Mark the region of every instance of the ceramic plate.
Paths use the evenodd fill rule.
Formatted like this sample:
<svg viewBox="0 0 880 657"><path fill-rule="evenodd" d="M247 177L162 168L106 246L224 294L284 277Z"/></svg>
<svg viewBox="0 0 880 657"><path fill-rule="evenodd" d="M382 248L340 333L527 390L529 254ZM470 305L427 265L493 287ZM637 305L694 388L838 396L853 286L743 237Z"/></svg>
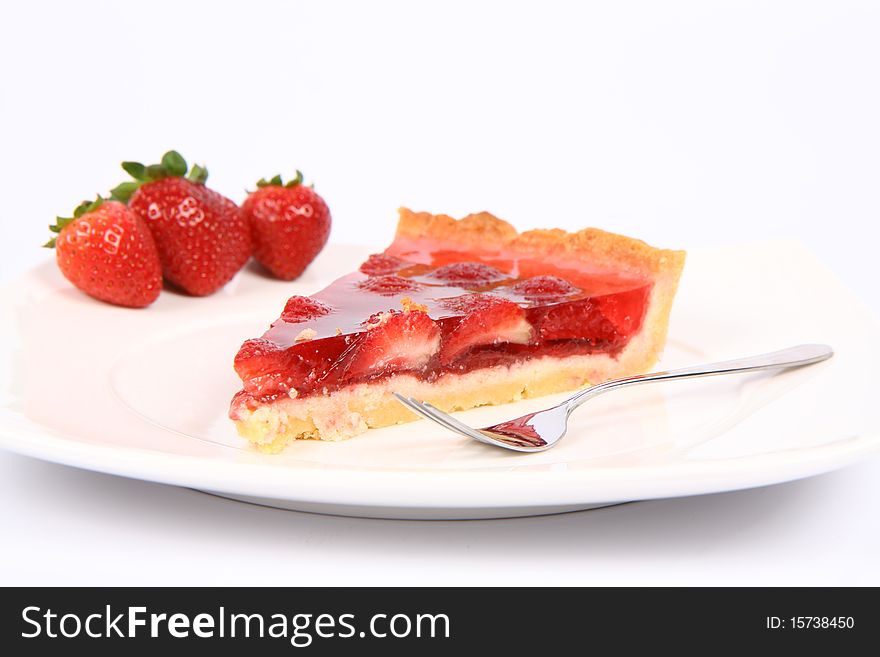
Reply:
<svg viewBox="0 0 880 657"><path fill-rule="evenodd" d="M628 501L718 492L772 484L818 474L849 464L880 448L880 423L870 375L878 370L878 327L870 312L797 243L773 243L690 252L661 369L766 352L800 343L823 342L834 346L836 357L821 365L780 374L754 374L658 384L614 392L591 401L573 415L568 436L553 451L521 455L470 442L424 421L372 431L343 443L300 442L276 457L255 453L237 435L226 415L229 400L238 387L231 360L243 339L260 335L291 294L309 294L362 261L371 249L330 245L302 278L294 283L275 282L249 267L222 291L208 298L191 298L167 292L148 310L126 310L93 301L67 284L50 261L0 291L3 311L0 326L0 446L30 456L102 472L199 489L234 498L292 509L361 516L403 518L470 518L518 516L574 510ZM463 420L479 427L547 406L563 398L555 396L459 414Z"/></svg>

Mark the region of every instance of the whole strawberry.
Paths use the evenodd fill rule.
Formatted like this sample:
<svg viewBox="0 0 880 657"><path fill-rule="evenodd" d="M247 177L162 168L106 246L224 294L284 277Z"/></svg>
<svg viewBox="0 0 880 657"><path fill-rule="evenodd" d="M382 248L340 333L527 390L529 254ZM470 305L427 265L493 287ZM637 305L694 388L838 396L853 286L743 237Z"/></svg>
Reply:
<svg viewBox="0 0 880 657"><path fill-rule="evenodd" d="M251 252L249 228L239 208L230 200L205 186L208 170L195 164L187 176L187 163L176 151L169 151L163 156L160 164L147 166L134 162L124 162L121 167L135 179L117 186L112 192L112 198L125 202L148 226L155 240L165 279L191 295L200 296L211 294L229 281L249 259Z"/></svg>
<svg viewBox="0 0 880 657"><path fill-rule="evenodd" d="M298 277L320 252L327 241L330 232L331 218L328 206L311 186L304 186L302 173L298 171L296 177L284 185L280 175L269 180L261 179L257 184L258 189L250 194L242 205L242 210L250 224L254 257L276 277L283 280L292 280Z"/></svg>
<svg viewBox="0 0 880 657"><path fill-rule="evenodd" d="M98 299L121 306L142 307L150 305L159 295L162 285L161 267L155 244L147 225L123 204L98 197L94 202L84 201L74 212L71 218L58 217L55 225L49 227L56 234L45 246L56 250L57 263L64 276L77 288Z"/></svg>

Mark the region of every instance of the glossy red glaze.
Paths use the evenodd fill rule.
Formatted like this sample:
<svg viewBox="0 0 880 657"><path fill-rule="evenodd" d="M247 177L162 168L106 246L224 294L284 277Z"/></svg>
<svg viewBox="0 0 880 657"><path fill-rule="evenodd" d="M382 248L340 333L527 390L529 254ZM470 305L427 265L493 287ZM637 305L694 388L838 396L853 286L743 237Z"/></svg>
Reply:
<svg viewBox="0 0 880 657"><path fill-rule="evenodd" d="M359 269L312 296L321 312L301 312L302 322L291 309L312 310L300 301L288 302L288 309L260 339L245 342L234 365L243 381L248 403L268 402L282 395L301 396L328 392L352 382L385 377L400 371L409 371L429 380L451 373L457 373L544 356L561 357L601 352L616 355L641 327L652 281L620 273L600 270L583 261L541 261L531 256L499 251L466 252L424 240L398 240L382 254L371 256ZM426 312L439 329L441 342L432 358L388 357L388 367L351 367L352 358L364 359L360 344L378 340L377 331L382 330L381 345L415 344L409 335L394 336L395 326L382 323L388 312ZM497 303L474 303L474 295L494 295L523 309L517 324L513 313L499 314ZM492 322L503 322L504 341L491 339ZM462 344L462 336L474 336L472 345Z"/></svg>

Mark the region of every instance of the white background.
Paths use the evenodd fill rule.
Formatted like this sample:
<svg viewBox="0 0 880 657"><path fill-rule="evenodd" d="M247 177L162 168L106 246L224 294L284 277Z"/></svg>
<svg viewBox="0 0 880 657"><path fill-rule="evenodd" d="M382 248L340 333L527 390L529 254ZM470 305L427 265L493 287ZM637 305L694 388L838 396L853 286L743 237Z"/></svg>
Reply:
<svg viewBox="0 0 880 657"><path fill-rule="evenodd" d="M303 170L332 208L334 242L382 244L391 239L398 205L458 215L486 208L519 227L595 225L677 249L782 237L801 239L877 312L880 308L875 256L880 229L880 4L867 2L576 3L572 2L149 2L3 3L0 15L0 183L2 187L0 283L52 255L38 248L53 217L122 180L121 159L155 160L169 147L210 168L210 185L239 202L258 177ZM592 584L880 584L880 501L878 460L811 480L739 493L636 504L590 512L521 520L430 523L333 518L250 507L184 490L89 473L4 454L0 456L0 583L283 584Z"/></svg>

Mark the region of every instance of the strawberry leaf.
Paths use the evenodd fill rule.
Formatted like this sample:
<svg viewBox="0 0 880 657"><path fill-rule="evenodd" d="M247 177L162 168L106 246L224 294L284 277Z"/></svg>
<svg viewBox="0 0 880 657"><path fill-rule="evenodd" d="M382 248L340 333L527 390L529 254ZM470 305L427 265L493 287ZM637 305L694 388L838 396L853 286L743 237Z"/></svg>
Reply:
<svg viewBox="0 0 880 657"><path fill-rule="evenodd" d="M304 178L302 172L297 169L295 178L288 182L285 186L289 188L295 187L303 183ZM280 179L279 182L280 185Z"/></svg>
<svg viewBox="0 0 880 657"><path fill-rule="evenodd" d="M146 166L145 170L146 182L150 182L167 177L167 170L160 164Z"/></svg>
<svg viewBox="0 0 880 657"><path fill-rule="evenodd" d="M133 194L140 186L140 182L134 181L128 181L121 183L111 190L110 195L111 200L127 203Z"/></svg>
<svg viewBox="0 0 880 657"><path fill-rule="evenodd" d="M260 188L268 186L282 186L283 184L280 174L278 174L267 180L265 178L261 178L257 183L257 187Z"/></svg>
<svg viewBox="0 0 880 657"><path fill-rule="evenodd" d="M289 188L295 187L303 183L303 173L299 170L296 170L296 176L286 184L284 183L281 175L276 175L268 180L261 178L256 184L258 188L269 186L281 186Z"/></svg>
<svg viewBox="0 0 880 657"><path fill-rule="evenodd" d="M94 201L83 200L76 208L73 213L73 218L79 218L85 214L98 208L102 204L104 199L98 195Z"/></svg>
<svg viewBox="0 0 880 657"><path fill-rule="evenodd" d="M204 184L208 177L208 169L198 164L194 164L186 178L197 184Z"/></svg>
<svg viewBox="0 0 880 657"><path fill-rule="evenodd" d="M187 164L184 158L177 152L172 150L165 153L162 158L161 162L161 166L165 171L165 176L184 176L187 172Z"/></svg>
<svg viewBox="0 0 880 657"><path fill-rule="evenodd" d="M146 168L142 163L136 162L129 162L127 161L122 163L122 168L137 181L141 181L142 182L146 180Z"/></svg>
<svg viewBox="0 0 880 657"><path fill-rule="evenodd" d="M56 223L49 226L50 231L57 234L61 232L68 225L75 220L100 207L104 200L99 194L94 201L83 200L75 209L72 217L56 217ZM54 248L56 244L56 238L52 237L48 242L43 245L46 248Z"/></svg>
<svg viewBox="0 0 880 657"><path fill-rule="evenodd" d="M146 166L139 162L127 161L123 162L121 166L134 180L121 183L111 190L110 198L116 201L127 203L140 185L169 177L185 177L192 182L199 184L204 184L208 176L207 168L200 165L194 165L187 176L188 165L186 161L177 151L171 150L163 154L160 163Z"/></svg>
<svg viewBox="0 0 880 657"><path fill-rule="evenodd" d="M56 233L60 233L61 230L74 220L73 216L69 218L61 217L56 217L56 224L49 226L50 231Z"/></svg>
<svg viewBox="0 0 880 657"><path fill-rule="evenodd" d="M73 214L73 218L80 218L84 214L91 203L90 201L84 200L74 209Z"/></svg>

